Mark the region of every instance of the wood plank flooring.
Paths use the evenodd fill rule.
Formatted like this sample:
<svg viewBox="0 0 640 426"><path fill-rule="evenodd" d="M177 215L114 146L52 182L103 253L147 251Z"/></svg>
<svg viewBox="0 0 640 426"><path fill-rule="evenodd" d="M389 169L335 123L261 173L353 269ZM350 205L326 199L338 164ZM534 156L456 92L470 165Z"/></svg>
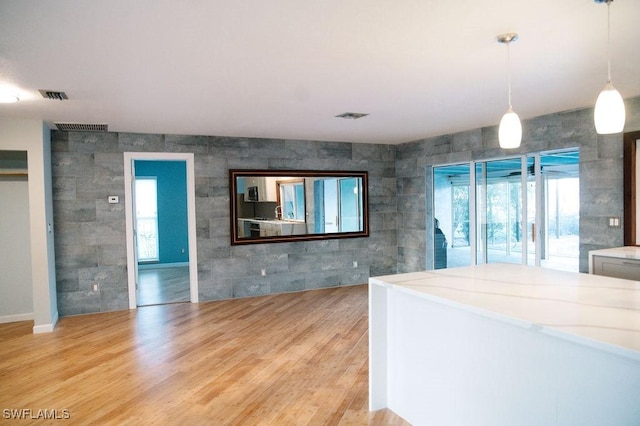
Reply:
<svg viewBox="0 0 640 426"><path fill-rule="evenodd" d="M137 302L138 306L142 306L158 304L171 303L186 302L190 301L189 266L174 266L176 267L143 268L139 268L138 273L138 287Z"/></svg>
<svg viewBox="0 0 640 426"><path fill-rule="evenodd" d="M401 425L407 424L390 410L368 413L368 337L367 286L361 285L278 295L196 304L186 303L143 307L135 310L61 318L53 333L33 335L31 322L0 324L0 423L8 421L2 417L6 410L31 410L31 417L37 417L38 410L67 410L73 424L132 424L301 425ZM30 419L19 424L48 423L52 421Z"/></svg>

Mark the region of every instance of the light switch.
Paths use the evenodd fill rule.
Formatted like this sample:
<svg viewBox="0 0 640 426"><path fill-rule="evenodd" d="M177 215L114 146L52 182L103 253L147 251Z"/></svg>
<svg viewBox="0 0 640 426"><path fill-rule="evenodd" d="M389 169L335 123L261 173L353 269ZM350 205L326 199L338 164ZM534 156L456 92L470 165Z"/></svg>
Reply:
<svg viewBox="0 0 640 426"><path fill-rule="evenodd" d="M108 203L111 204L115 204L119 203L119 197L117 196L108 196Z"/></svg>

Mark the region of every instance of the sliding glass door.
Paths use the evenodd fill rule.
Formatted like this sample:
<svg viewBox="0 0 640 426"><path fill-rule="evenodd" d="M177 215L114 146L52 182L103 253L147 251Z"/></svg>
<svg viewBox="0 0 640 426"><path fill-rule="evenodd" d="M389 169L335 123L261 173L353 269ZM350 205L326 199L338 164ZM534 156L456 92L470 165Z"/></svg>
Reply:
<svg viewBox="0 0 640 426"><path fill-rule="evenodd" d="M522 263L523 253L523 246L527 242L523 240L522 223L524 216L522 189L522 158L515 158L495 161L489 161L477 164L476 180L478 209L477 245L478 263L494 263L498 262L517 263Z"/></svg>
<svg viewBox="0 0 640 426"><path fill-rule="evenodd" d="M472 211L473 205L472 201L474 189L470 184L471 167L469 163L437 167L433 167L434 191L434 222L433 227L434 235L432 248L434 269L468 266L472 264L472 254L471 247L475 240L475 236L471 227L472 223L470 220L475 216Z"/></svg>
<svg viewBox="0 0 640 426"><path fill-rule="evenodd" d="M477 264L502 262L534 265L578 271L578 245L579 193L578 151L562 151L436 167L433 168L433 210L435 221L433 225L434 245L433 250L434 268L447 268ZM445 242L446 251L439 242L442 238Z"/></svg>
<svg viewBox="0 0 640 426"><path fill-rule="evenodd" d="M361 189L359 185L360 178L344 178L338 180L339 184L339 191L340 217L339 222L340 228L340 232L354 232L362 229L363 223L361 197L359 196Z"/></svg>
<svg viewBox="0 0 640 426"><path fill-rule="evenodd" d="M544 205L544 214L541 219L539 245L542 252L541 265L549 268L567 270L578 271L579 245L579 197L580 189L578 151L571 152L559 152L540 155L541 168L540 173L543 189L540 203Z"/></svg>

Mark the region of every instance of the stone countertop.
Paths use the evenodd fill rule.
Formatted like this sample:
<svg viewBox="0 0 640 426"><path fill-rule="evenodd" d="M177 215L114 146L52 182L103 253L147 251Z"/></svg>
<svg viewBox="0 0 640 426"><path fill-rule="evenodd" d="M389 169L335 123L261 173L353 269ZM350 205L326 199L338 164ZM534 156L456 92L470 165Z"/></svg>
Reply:
<svg viewBox="0 0 640 426"><path fill-rule="evenodd" d="M475 266L374 277L370 278L370 283L397 287L403 290L428 299L561 338L612 352L640 361L640 282L600 276L512 264L489 264Z"/></svg>
<svg viewBox="0 0 640 426"><path fill-rule="evenodd" d="M302 224L305 222L301 221L287 220L270 219L266 219L244 218L238 218L239 221L253 222L257 223L278 224L276 225L291 224Z"/></svg>
<svg viewBox="0 0 640 426"><path fill-rule="evenodd" d="M589 251L590 258L595 255L609 257L628 259L640 260L640 247L632 246L626 246L622 247L619 247Z"/></svg>
<svg viewBox="0 0 640 426"><path fill-rule="evenodd" d="M255 223L276 223L281 222L276 219L264 219L246 218L238 218L238 221L250 222Z"/></svg>

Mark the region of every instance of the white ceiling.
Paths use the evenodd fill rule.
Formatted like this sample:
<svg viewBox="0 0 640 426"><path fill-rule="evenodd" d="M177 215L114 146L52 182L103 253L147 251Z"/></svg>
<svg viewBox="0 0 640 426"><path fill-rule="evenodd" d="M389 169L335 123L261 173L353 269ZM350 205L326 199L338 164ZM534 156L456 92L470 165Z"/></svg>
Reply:
<svg viewBox="0 0 640 426"><path fill-rule="evenodd" d="M133 0L0 0L0 84L18 89L22 100L16 104L0 104L0 116L36 118L49 122L108 123L109 131L256 137L380 143L399 143L496 124L507 109L507 48L496 41L497 34L518 31L520 39L510 47L514 110L523 118L591 106L606 81L607 7L592 0L275 0ZM611 47L613 82L625 98L640 96L640 0L617 0L611 4ZM43 99L37 89L65 91L69 98L68 102ZM344 112L370 113L366 118L347 120L333 117Z"/></svg>

